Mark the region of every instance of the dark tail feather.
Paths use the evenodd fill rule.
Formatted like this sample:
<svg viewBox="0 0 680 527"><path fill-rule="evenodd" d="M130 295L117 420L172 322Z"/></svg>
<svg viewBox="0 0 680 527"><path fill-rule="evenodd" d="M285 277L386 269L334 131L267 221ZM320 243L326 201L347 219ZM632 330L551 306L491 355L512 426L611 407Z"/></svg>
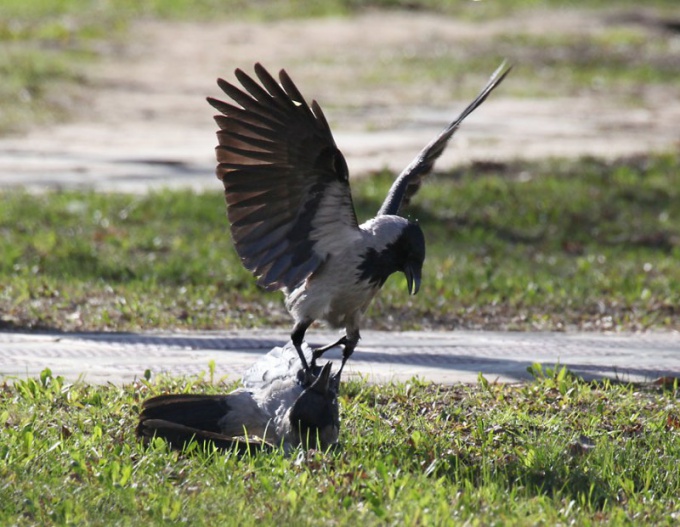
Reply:
<svg viewBox="0 0 680 527"><path fill-rule="evenodd" d="M227 397L223 395L172 394L157 396L144 401L136 432L138 436L147 442L154 437L164 438L173 449L184 449L193 439L204 446L213 445L219 449L235 451L240 454L257 451L271 446L262 440L249 440L222 435L218 423L230 410Z"/></svg>
<svg viewBox="0 0 680 527"><path fill-rule="evenodd" d="M221 430L217 422L231 410L224 395L178 394L156 396L143 402L138 431L138 436L141 428L147 420L159 420L193 429L219 434Z"/></svg>
<svg viewBox="0 0 680 527"><path fill-rule="evenodd" d="M146 442L155 437L160 437L166 440L170 447L177 450L183 450L193 441L197 442L201 449L216 447L221 450L234 452L238 454L250 454L273 447L262 440L249 440L245 438L235 438L216 433L193 428L161 419L146 419L140 421L136 433Z"/></svg>

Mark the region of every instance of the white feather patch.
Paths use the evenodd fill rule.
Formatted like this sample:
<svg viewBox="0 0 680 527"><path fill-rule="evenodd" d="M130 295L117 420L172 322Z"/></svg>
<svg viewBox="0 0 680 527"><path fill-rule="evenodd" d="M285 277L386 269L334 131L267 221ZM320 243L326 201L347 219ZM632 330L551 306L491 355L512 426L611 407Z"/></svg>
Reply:
<svg viewBox="0 0 680 527"><path fill-rule="evenodd" d="M327 187L321 200L316 214L312 223L312 230L310 237L315 243L314 250L324 259L329 255L340 255L346 252L348 248L361 239L361 234L354 223L353 209L351 199L348 195L346 184L334 182Z"/></svg>
<svg viewBox="0 0 680 527"><path fill-rule="evenodd" d="M408 224L408 220L402 217L393 215L379 215L367 221L360 226L360 230L364 233L364 237L367 248L371 248L380 251L393 242L400 236Z"/></svg>

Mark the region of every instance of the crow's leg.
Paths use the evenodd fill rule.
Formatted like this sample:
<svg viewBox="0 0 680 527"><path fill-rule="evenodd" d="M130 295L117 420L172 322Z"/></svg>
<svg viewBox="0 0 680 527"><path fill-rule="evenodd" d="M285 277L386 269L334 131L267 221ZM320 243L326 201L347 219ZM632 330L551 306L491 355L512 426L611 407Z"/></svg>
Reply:
<svg viewBox="0 0 680 527"><path fill-rule="evenodd" d="M353 353L360 339L360 334L358 330L348 331L348 335L346 336L346 340L343 351L343 359L339 370L337 375L340 375L346 363L349 358Z"/></svg>
<svg viewBox="0 0 680 527"><path fill-rule="evenodd" d="M306 373L312 373L302 350L302 345L306 331L313 321L310 320L306 321L297 321L291 333L291 340L298 354L303 367Z"/></svg>
<svg viewBox="0 0 680 527"><path fill-rule="evenodd" d="M343 335L340 339L332 343L322 347L314 349L313 351L311 367L314 369L316 365L316 361L327 351L337 346L341 345L346 346L347 342L347 336Z"/></svg>

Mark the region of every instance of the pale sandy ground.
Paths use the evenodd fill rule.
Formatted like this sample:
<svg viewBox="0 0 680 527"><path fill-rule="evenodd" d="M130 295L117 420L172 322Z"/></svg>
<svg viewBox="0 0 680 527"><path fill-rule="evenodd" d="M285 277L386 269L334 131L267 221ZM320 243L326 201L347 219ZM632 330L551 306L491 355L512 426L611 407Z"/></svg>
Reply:
<svg viewBox="0 0 680 527"><path fill-rule="evenodd" d="M212 109L205 103L205 95L220 95L214 81L219 75L231 79L234 67L248 69L258 60L273 70L285 66L308 99L317 98L325 109L353 175L387 167L399 170L468 102L471 92L457 93L455 77L446 85L425 79L421 82L358 83L356 79L403 53L417 57L419 52L438 45L446 54L493 41L494 36L518 30L535 35L558 30L570 36L589 35L612 23L611 18L574 12L539 14L488 22L469 22L426 13L368 13L352 18L270 22L171 23L139 22L128 42L105 54L104 60L88 71L87 98L74 121L33 130L24 136L0 138L0 186L19 185L35 189L76 186L133 191L162 186L190 186L203 189L221 188L213 173L214 126ZM521 78L511 78L466 122L437 167L445 168L469 161L591 155L611 157L680 147L680 94L678 88L646 87L632 99L614 94L586 90L567 96L534 99L512 96L521 92Z"/></svg>

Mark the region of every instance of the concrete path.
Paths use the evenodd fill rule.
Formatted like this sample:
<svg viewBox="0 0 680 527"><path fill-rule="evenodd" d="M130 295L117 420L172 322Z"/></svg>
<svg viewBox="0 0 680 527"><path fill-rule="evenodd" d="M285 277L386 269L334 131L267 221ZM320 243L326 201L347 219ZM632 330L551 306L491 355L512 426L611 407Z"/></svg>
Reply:
<svg viewBox="0 0 680 527"><path fill-rule="evenodd" d="M458 331L452 332L387 332L365 331L363 340L346 368L350 375L361 375L373 382L410 379L414 376L441 383L476 382L480 371L490 381L511 382L530 378L526 370L534 361L550 367L560 363L587 379L607 377L628 381L649 381L664 376L680 376L680 333L618 334L570 333L515 333ZM46 367L70 380L82 379L91 383L127 383L142 377L148 368L154 375L164 373L194 376L209 373L209 361L215 361L217 378L238 379L244 370L273 347L285 343L287 336L284 330L261 331L191 332L174 332L127 334L123 333L0 333L0 376L8 379L35 376ZM323 344L337 337L335 333L314 331L309 342L314 345ZM340 352L332 350L327 356L339 362Z"/></svg>

